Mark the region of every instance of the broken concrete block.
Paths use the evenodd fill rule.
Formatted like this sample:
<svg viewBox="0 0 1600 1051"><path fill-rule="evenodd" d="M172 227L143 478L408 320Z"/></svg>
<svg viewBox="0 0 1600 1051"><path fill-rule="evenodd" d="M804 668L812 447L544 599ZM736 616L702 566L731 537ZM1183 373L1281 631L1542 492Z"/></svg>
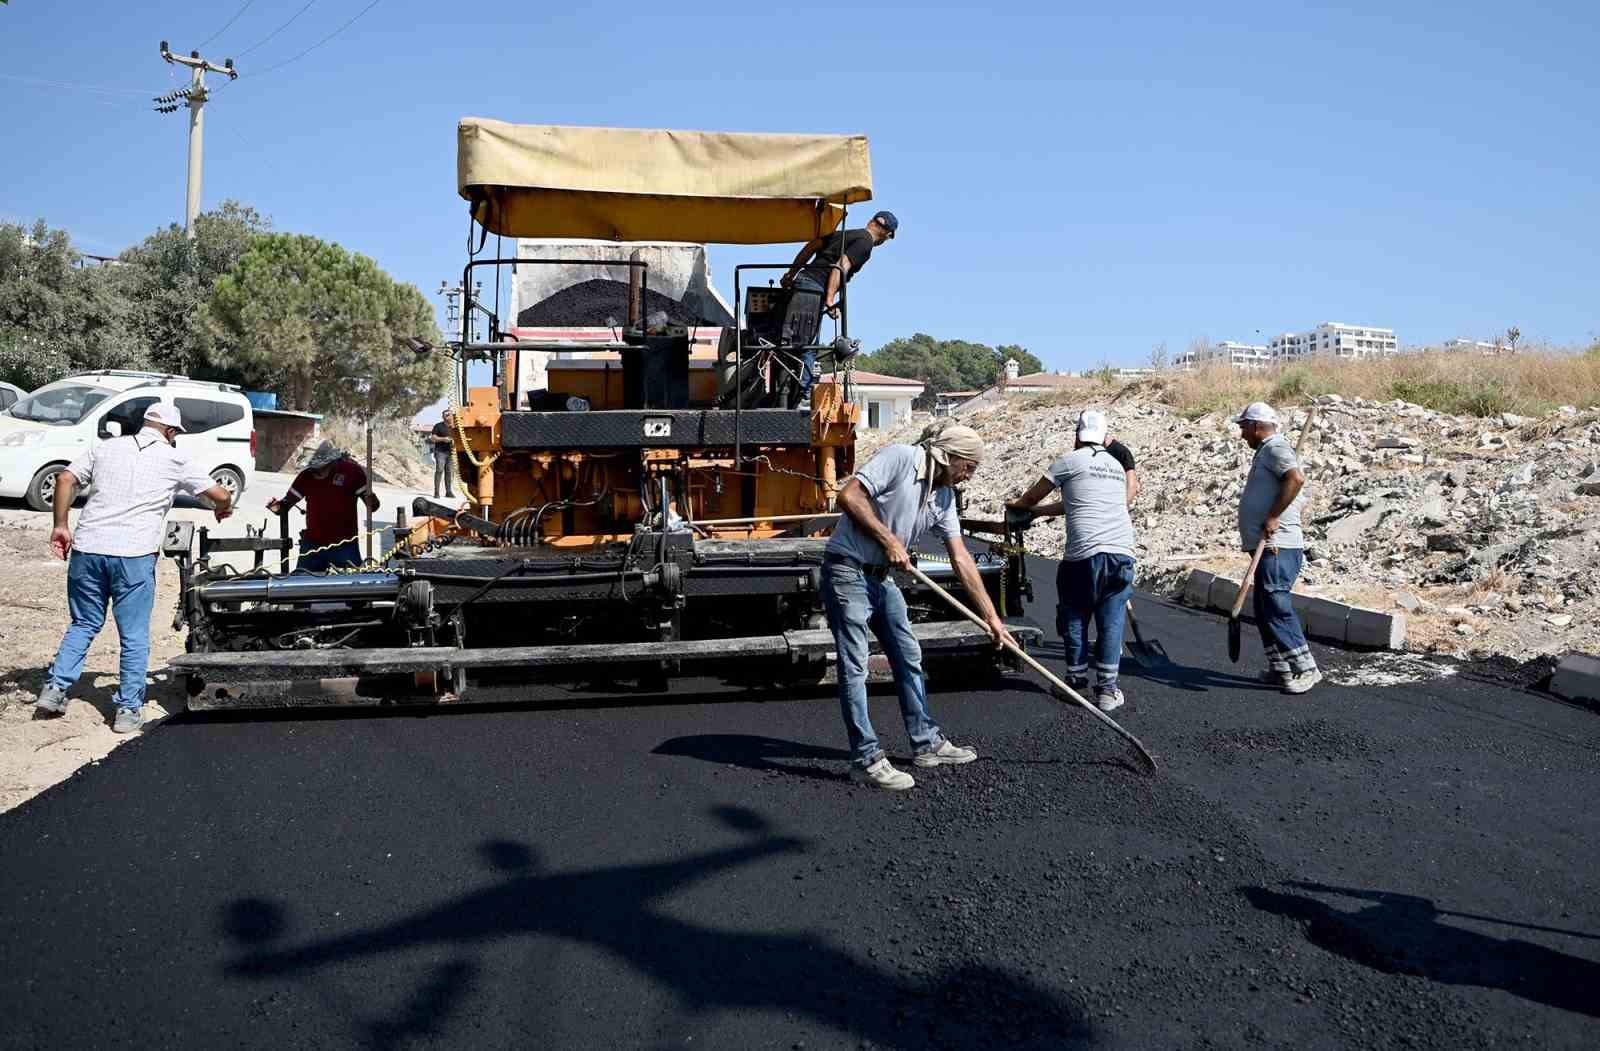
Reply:
<svg viewBox="0 0 1600 1051"><path fill-rule="evenodd" d="M1379 438L1374 445L1376 449L1412 449L1420 447L1420 443L1417 439L1403 435L1390 435Z"/></svg>
<svg viewBox="0 0 1600 1051"><path fill-rule="evenodd" d="M1585 477L1576 487L1576 492L1581 495L1595 496L1600 495L1600 471Z"/></svg>
<svg viewBox="0 0 1600 1051"><path fill-rule="evenodd" d="M1532 422L1530 418L1510 413L1504 413L1499 417L1501 426L1508 429L1520 427L1530 422Z"/></svg>
<svg viewBox="0 0 1600 1051"><path fill-rule="evenodd" d="M1209 592L1208 603L1211 608L1230 613L1238 594L1239 586L1237 582L1219 576L1214 578Z"/></svg>
<svg viewBox="0 0 1600 1051"><path fill-rule="evenodd" d="M1203 570L1192 569L1186 580L1183 595L1183 601L1188 605L1204 609L1208 606L1210 590L1216 575Z"/></svg>
<svg viewBox="0 0 1600 1051"><path fill-rule="evenodd" d="M1391 505L1386 501L1378 500L1372 502L1370 509L1346 517L1328 528L1326 538L1330 544L1337 545L1355 542L1371 529L1377 526L1391 510ZM1358 507L1362 498L1357 498Z"/></svg>
<svg viewBox="0 0 1600 1051"><path fill-rule="evenodd" d="M1572 653L1563 658L1558 664L1550 684L1551 692L1565 699L1593 704L1600 703L1600 658L1580 653Z"/></svg>
<svg viewBox="0 0 1600 1051"><path fill-rule="evenodd" d="M1431 552L1445 552L1465 554L1470 550L1465 538L1458 534L1452 533L1434 533L1427 536L1427 550Z"/></svg>
<svg viewBox="0 0 1600 1051"><path fill-rule="evenodd" d="M1392 614L1352 607L1348 611L1345 627L1346 643L1350 645L1393 650L1403 649L1408 621L1404 613Z"/></svg>
<svg viewBox="0 0 1600 1051"><path fill-rule="evenodd" d="M1416 612L1422 605L1421 598L1409 592L1401 591L1393 595L1396 605L1408 612Z"/></svg>

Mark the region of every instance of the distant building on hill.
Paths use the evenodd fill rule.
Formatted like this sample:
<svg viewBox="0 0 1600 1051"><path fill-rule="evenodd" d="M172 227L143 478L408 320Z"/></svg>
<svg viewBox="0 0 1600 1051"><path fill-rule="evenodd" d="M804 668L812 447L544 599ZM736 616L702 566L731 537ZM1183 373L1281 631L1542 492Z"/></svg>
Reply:
<svg viewBox="0 0 1600 1051"><path fill-rule="evenodd" d="M1314 357L1327 357L1355 359L1393 355L1398 351L1395 333L1392 329L1350 325L1339 322L1325 322L1306 332L1281 334L1270 341L1269 348L1272 364L1280 365Z"/></svg>
<svg viewBox="0 0 1600 1051"><path fill-rule="evenodd" d="M1265 368L1272 363L1272 354L1267 346L1228 341L1205 345L1179 355L1174 362L1174 367L1186 371L1214 366L1226 365L1240 370L1256 370Z"/></svg>

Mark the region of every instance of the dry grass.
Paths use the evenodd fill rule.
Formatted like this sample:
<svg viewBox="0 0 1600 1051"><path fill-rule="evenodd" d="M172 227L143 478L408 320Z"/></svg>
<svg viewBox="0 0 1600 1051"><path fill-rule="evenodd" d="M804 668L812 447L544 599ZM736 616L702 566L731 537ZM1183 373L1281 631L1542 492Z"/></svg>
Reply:
<svg viewBox="0 0 1600 1051"><path fill-rule="evenodd" d="M1177 372L1121 387L1090 377L1039 400L1044 404L1067 405L1150 394L1191 418L1232 410L1257 399L1282 406L1302 402L1311 396L1330 393L1382 401L1400 399L1454 415L1492 416L1507 412L1538 416L1566 403L1580 407L1600 405L1600 348L1599 344L1585 353L1537 352L1493 357L1436 351L1403 354L1385 360L1345 361L1322 359L1259 372L1247 372L1222 366L1189 372Z"/></svg>

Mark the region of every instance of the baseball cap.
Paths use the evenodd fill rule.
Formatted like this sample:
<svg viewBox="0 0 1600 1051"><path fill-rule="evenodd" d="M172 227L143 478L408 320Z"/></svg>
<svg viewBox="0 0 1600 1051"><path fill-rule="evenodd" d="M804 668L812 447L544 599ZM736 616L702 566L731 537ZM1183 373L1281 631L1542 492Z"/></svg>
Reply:
<svg viewBox="0 0 1600 1051"><path fill-rule="evenodd" d="M1259 422L1277 424L1279 420L1275 410L1268 404L1264 402L1255 402L1248 405L1232 422L1238 423L1249 422Z"/></svg>
<svg viewBox="0 0 1600 1051"><path fill-rule="evenodd" d="M892 235L896 233L898 226L898 221L896 217L892 212L885 210L880 210L872 217L872 221L879 223L882 226Z"/></svg>
<svg viewBox="0 0 1600 1051"><path fill-rule="evenodd" d="M1078 441L1091 444L1104 444L1108 428L1108 422L1105 414L1099 410L1089 409L1081 412L1077 424L1076 435Z"/></svg>
<svg viewBox="0 0 1600 1051"><path fill-rule="evenodd" d="M163 402L155 402L146 409L143 420L147 424L156 424L173 427L180 431L185 430L180 410L174 404Z"/></svg>

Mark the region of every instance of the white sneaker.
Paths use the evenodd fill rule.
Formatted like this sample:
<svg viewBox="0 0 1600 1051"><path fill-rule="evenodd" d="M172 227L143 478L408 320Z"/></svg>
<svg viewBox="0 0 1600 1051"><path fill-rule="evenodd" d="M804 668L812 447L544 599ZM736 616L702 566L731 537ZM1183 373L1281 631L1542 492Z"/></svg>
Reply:
<svg viewBox="0 0 1600 1051"><path fill-rule="evenodd" d="M1287 682L1289 677L1272 669L1268 668L1263 670L1257 675L1258 680L1264 684L1282 687Z"/></svg>
<svg viewBox="0 0 1600 1051"><path fill-rule="evenodd" d="M929 768L941 765L958 765L972 762L979 757L974 749L955 745L948 740L944 740L936 749L916 755L913 761L917 767Z"/></svg>
<svg viewBox="0 0 1600 1051"><path fill-rule="evenodd" d="M1311 690L1323 677L1319 669L1313 668L1309 670L1293 675L1281 685L1281 691L1287 694L1302 694Z"/></svg>
<svg viewBox="0 0 1600 1051"><path fill-rule="evenodd" d="M1109 712L1120 708L1126 701L1120 688L1114 688L1109 692L1097 691L1095 699L1096 706L1103 712Z"/></svg>
<svg viewBox="0 0 1600 1051"><path fill-rule="evenodd" d="M916 782L910 775L893 767L885 756L865 768L852 766L850 772L851 781L893 791L901 791L913 788Z"/></svg>

